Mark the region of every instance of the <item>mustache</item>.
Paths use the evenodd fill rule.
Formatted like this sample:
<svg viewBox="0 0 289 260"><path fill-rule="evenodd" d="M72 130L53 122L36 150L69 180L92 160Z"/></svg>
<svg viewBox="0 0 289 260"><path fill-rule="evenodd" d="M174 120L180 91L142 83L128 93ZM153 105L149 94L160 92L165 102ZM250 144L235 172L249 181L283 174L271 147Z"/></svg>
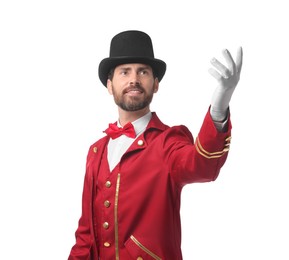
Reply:
<svg viewBox="0 0 289 260"><path fill-rule="evenodd" d="M139 84L133 84L135 85L131 85L123 90L123 92L124 94L130 91L136 91L145 92L144 88Z"/></svg>

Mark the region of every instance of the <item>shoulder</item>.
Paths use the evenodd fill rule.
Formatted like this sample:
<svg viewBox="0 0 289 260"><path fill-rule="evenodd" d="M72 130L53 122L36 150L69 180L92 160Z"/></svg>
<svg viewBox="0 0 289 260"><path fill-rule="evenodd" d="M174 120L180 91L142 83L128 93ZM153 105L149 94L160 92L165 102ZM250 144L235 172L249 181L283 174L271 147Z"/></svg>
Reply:
<svg viewBox="0 0 289 260"><path fill-rule="evenodd" d="M87 158L88 159L92 157L94 157L99 154L102 153L105 148L107 143L108 143L109 137L105 136L104 136L92 144L90 146L88 151Z"/></svg>
<svg viewBox="0 0 289 260"><path fill-rule="evenodd" d="M186 126L182 125L177 125L179 126L174 126L170 127L163 132L164 138L169 139L172 141L180 141L193 142L193 136L189 129Z"/></svg>
<svg viewBox="0 0 289 260"><path fill-rule="evenodd" d="M158 136L159 137L164 141L170 140L173 141L182 140L186 140L190 142L193 142L193 137L190 131L186 126L182 125L173 126L169 126L163 123L153 111L152 116L152 118L147 127L146 132L147 133L149 132L154 133L154 137Z"/></svg>

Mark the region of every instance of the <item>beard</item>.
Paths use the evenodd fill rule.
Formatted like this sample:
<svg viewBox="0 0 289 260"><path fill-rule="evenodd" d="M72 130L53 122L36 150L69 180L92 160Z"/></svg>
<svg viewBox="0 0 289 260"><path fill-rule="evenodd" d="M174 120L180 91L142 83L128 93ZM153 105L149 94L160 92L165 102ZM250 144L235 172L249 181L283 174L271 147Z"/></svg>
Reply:
<svg viewBox="0 0 289 260"><path fill-rule="evenodd" d="M131 86L127 88L121 93L117 93L112 85L112 88L114 100L117 106L118 106L125 111L127 111L131 112L141 110L149 106L153 98L154 91L153 89L149 92L147 93L144 88L143 88L139 85L134 85L136 86ZM125 95L128 91L133 90L131 89L140 91L143 95L139 96L129 96Z"/></svg>

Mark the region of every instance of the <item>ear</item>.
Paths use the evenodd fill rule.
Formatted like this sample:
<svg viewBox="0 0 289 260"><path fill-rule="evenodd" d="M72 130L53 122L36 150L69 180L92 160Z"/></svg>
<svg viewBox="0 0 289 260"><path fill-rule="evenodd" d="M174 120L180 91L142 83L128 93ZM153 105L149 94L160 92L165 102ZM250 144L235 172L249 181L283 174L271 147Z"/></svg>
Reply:
<svg viewBox="0 0 289 260"><path fill-rule="evenodd" d="M113 95L112 86L112 82L109 78L107 81L107 88L110 95Z"/></svg>
<svg viewBox="0 0 289 260"><path fill-rule="evenodd" d="M158 78L155 78L154 81L154 93L157 93L159 88L159 82Z"/></svg>

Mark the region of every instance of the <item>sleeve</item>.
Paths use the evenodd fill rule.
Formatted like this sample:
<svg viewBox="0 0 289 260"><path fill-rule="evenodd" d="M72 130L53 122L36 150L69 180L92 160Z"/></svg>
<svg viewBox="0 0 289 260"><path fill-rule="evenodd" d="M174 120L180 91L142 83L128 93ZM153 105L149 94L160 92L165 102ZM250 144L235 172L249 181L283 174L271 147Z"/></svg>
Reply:
<svg viewBox="0 0 289 260"><path fill-rule="evenodd" d="M228 126L228 116L224 121L224 122L213 121L215 126L219 133L220 132L227 132Z"/></svg>
<svg viewBox="0 0 289 260"><path fill-rule="evenodd" d="M231 137L231 127L230 116L228 116L228 126L227 131L221 132L217 130L211 117L209 111L208 112L205 117L198 135L195 142L189 130L184 126L180 126L171 128L171 137L169 143L175 143L169 147L168 162L172 177L180 186L184 186L186 184L196 182L205 182L214 181L218 176L221 168L226 161L229 149Z"/></svg>
<svg viewBox="0 0 289 260"><path fill-rule="evenodd" d="M78 223L78 227L75 233L76 243L72 248L69 255L68 260L88 260L92 259L91 255L94 248L94 236L91 229L92 225L92 195L93 180L91 171L89 165L89 160L87 160L86 171L84 181L82 199L82 214L80 218ZM88 158L90 157L88 154Z"/></svg>

